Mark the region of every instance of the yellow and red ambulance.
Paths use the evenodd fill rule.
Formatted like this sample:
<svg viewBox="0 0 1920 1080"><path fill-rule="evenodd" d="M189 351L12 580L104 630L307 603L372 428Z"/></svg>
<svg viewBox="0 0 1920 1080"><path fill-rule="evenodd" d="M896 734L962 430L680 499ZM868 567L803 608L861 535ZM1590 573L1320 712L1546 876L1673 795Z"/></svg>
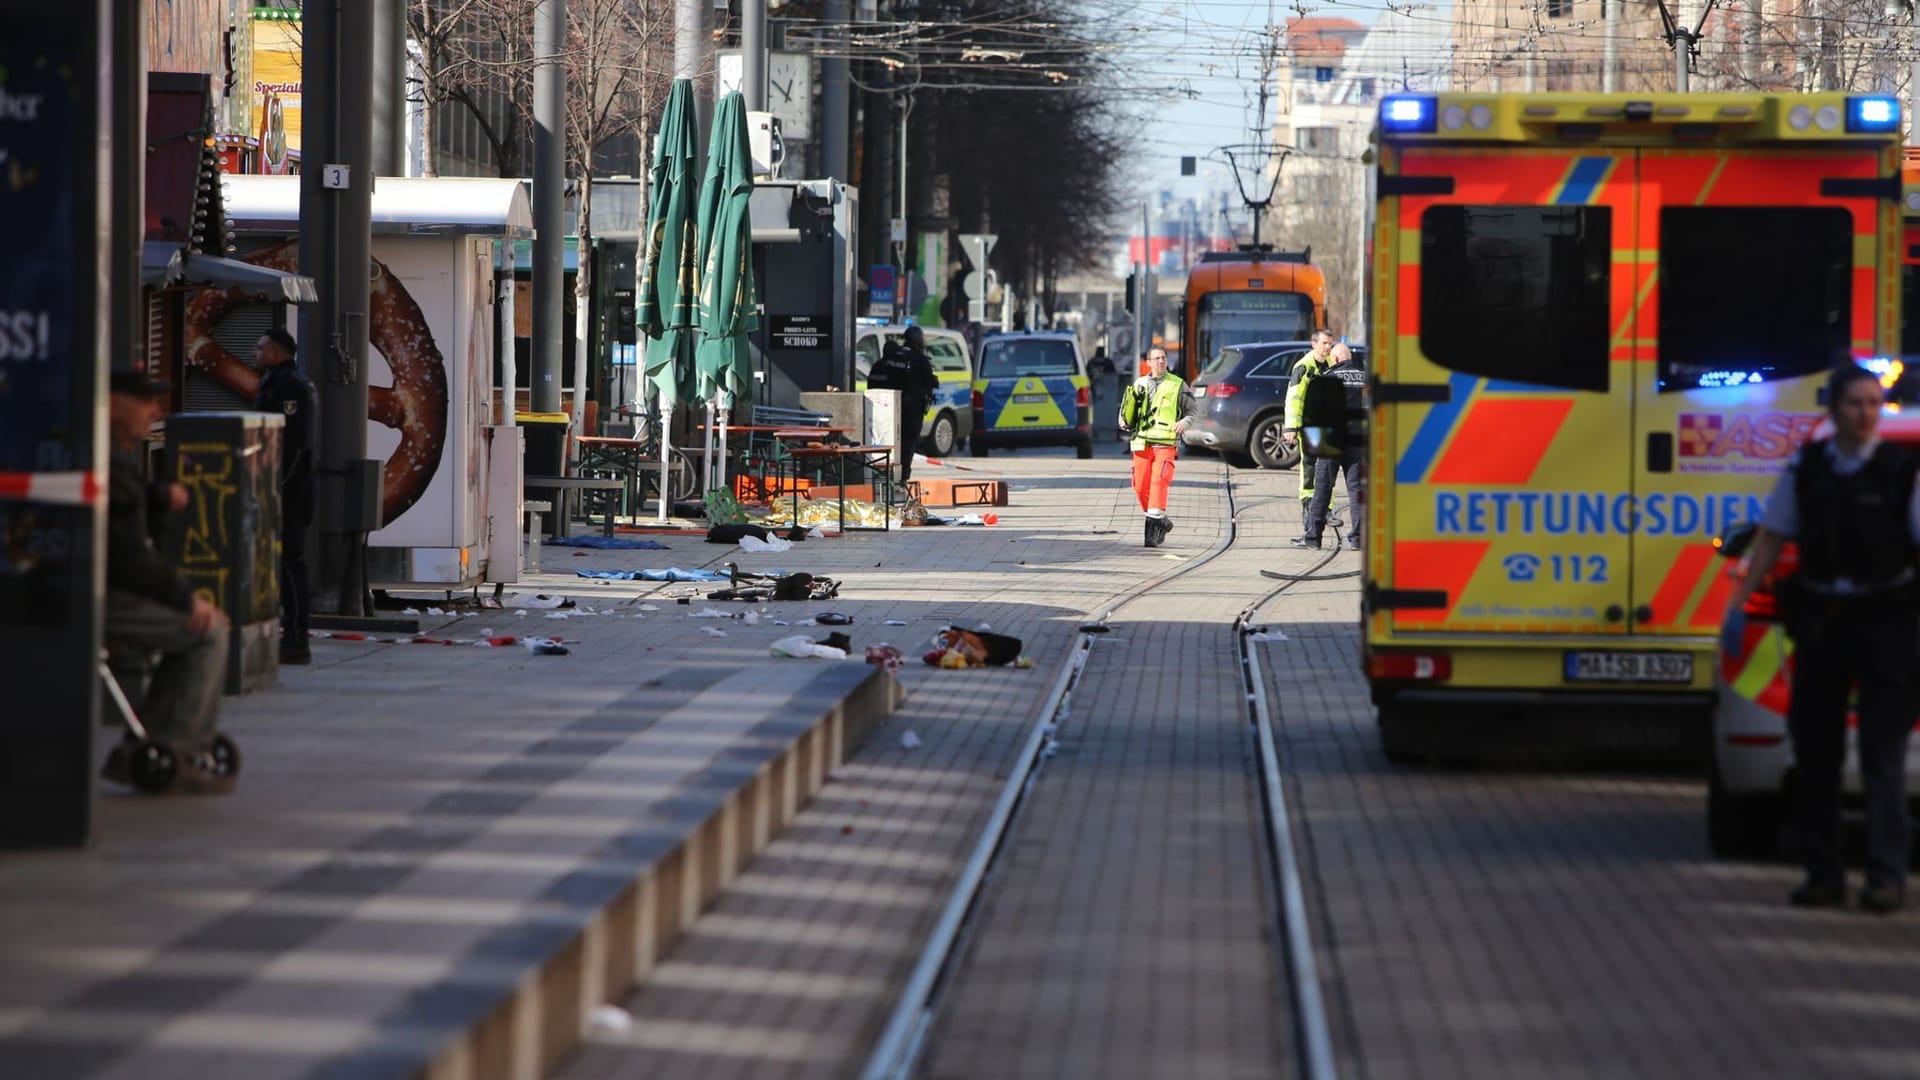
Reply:
<svg viewBox="0 0 1920 1080"><path fill-rule="evenodd" d="M1892 97L1848 94L1506 95L1441 93L1384 98L1377 131L1378 201L1373 278L1374 381L1367 475L1363 658L1390 758L1468 752L1485 739L1704 753L1713 703L1715 636L1730 587L1712 542L1731 525L1757 518L1784 460L1820 423L1819 385L1838 361L1891 355L1900 335L1901 111Z"/></svg>

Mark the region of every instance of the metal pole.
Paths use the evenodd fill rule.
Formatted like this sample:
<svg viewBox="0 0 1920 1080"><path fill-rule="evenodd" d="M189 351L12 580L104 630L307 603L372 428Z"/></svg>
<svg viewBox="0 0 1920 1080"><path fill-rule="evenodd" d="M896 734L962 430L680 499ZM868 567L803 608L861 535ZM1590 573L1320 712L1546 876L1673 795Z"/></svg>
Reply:
<svg viewBox="0 0 1920 1080"><path fill-rule="evenodd" d="M320 381L323 436L333 442L344 480L347 462L359 462L367 458L369 325L371 269L371 205L374 180L373 113L375 95L373 82L374 10L370 4L340 4L336 58L340 79L335 96L341 114L334 131L336 160L348 167L348 185L332 193L337 200L333 291L338 298L335 329L339 370L334 377ZM315 609L346 615L371 615L367 602L367 570L364 561L366 530L351 520L336 519L334 528L322 527L319 564L325 581L330 568L336 568L335 591L316 590Z"/></svg>
<svg viewBox="0 0 1920 1080"><path fill-rule="evenodd" d="M848 19L848 0L826 0L824 14L831 40L830 55L822 64L822 175L843 180L849 177L849 137L848 62L839 54L844 47L844 26Z"/></svg>
<svg viewBox="0 0 1920 1080"><path fill-rule="evenodd" d="M1689 5L1683 0L1674 0L1672 19L1674 28L1672 43L1675 67L1675 90L1682 93L1689 92L1691 34L1689 16Z"/></svg>
<svg viewBox="0 0 1920 1080"><path fill-rule="evenodd" d="M895 309L902 324L909 322L908 304L912 272L910 264L911 236L908 226L909 214L908 171L908 125L912 104L912 96L904 93L900 96L897 193L898 199L898 221L900 225L899 259L900 275Z"/></svg>
<svg viewBox="0 0 1920 1080"><path fill-rule="evenodd" d="M1604 26L1602 77L1602 91L1608 93L1616 92L1618 86L1618 35L1620 8L1624 0L1601 0Z"/></svg>
<svg viewBox="0 0 1920 1080"><path fill-rule="evenodd" d="M372 55L373 89L373 157L371 168L379 176L403 176L407 174L406 0L373 0L375 12Z"/></svg>
<svg viewBox="0 0 1920 1080"><path fill-rule="evenodd" d="M1151 230L1151 199L1143 203L1143 258L1141 278L1142 286L1142 302L1143 334L1140 347L1143 351L1153 347L1155 289L1153 267L1153 236Z"/></svg>
<svg viewBox="0 0 1920 1080"><path fill-rule="evenodd" d="M532 299L531 412L551 414L561 411L561 358L564 333L562 289L564 274L564 70L560 55L565 35L565 0L541 0L535 13L533 55L534 161L533 205L535 224L532 266Z"/></svg>
<svg viewBox="0 0 1920 1080"><path fill-rule="evenodd" d="M145 127L147 111L147 70L146 21L138 5L114 6L111 30L112 65L111 178L113 197L110 208L109 368L116 371L131 369L145 354L141 277L144 225Z"/></svg>
<svg viewBox="0 0 1920 1080"><path fill-rule="evenodd" d="M741 0L741 42L742 64L741 86L746 110L752 112L766 112L767 102L766 0Z"/></svg>

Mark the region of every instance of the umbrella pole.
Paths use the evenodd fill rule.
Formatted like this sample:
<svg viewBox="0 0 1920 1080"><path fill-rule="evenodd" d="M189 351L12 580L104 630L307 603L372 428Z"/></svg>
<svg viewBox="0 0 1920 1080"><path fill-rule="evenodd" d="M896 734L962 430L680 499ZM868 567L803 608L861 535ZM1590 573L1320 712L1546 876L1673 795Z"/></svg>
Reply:
<svg viewBox="0 0 1920 1080"><path fill-rule="evenodd" d="M662 391L658 396L659 412L657 437L660 449L658 493L659 499L658 522L664 526L668 521L670 500L669 468L671 448L670 433L671 404L666 394Z"/></svg>
<svg viewBox="0 0 1920 1080"><path fill-rule="evenodd" d="M731 394L721 390L716 396L719 403L718 411L719 415L719 450L715 466L717 478L724 489L728 485L727 469L728 431L731 413Z"/></svg>

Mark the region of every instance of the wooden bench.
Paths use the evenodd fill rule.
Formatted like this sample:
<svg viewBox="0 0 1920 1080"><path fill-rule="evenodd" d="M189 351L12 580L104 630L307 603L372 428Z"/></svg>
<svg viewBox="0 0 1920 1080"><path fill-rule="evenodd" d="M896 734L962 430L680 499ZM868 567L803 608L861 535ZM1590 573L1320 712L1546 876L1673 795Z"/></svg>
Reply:
<svg viewBox="0 0 1920 1080"><path fill-rule="evenodd" d="M551 517L551 537L557 539L564 539L569 535L570 503L569 497L575 492L594 492L623 493L627 484L624 480L586 477L566 477L527 475L523 482L526 489L550 490L556 493L554 501L558 507ZM604 511L602 534L609 537L613 536L619 500L610 494L601 500Z"/></svg>

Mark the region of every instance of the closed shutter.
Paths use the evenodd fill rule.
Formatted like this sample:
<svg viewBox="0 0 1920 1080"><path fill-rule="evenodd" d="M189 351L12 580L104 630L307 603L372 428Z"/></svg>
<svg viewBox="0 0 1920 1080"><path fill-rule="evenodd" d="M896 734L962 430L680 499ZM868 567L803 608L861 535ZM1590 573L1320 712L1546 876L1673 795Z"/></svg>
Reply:
<svg viewBox="0 0 1920 1080"><path fill-rule="evenodd" d="M213 338L223 348L251 368L257 342L262 335L279 324L276 315L276 305L266 301L247 301L232 307L215 327ZM235 393L200 370L186 371L184 407L187 411L222 411L251 410L254 402Z"/></svg>

